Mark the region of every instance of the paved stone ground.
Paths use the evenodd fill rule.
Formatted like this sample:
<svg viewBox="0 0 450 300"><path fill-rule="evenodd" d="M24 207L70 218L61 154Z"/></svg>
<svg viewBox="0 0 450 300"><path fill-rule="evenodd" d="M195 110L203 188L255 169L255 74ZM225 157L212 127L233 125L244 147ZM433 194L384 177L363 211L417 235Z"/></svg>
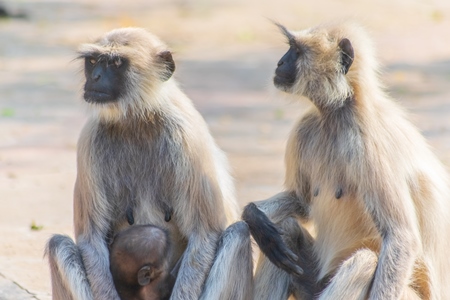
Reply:
<svg viewBox="0 0 450 300"><path fill-rule="evenodd" d="M266 18L278 20L291 28L299 29L325 21L352 16L368 25L371 29L384 67L382 76L390 92L412 113L414 121L446 164L450 164L450 4L445 1L368 0L316 1L257 1L185 0L169 1L157 0L115 1L11 0L2 2L11 11L22 11L29 15L27 19L0 19L0 299L50 299L50 283L47 264L43 257L44 244L52 233L72 234L72 191L75 178L75 150L77 137L85 120L82 103L79 96L80 83L79 65L72 61L76 45L115 27L126 26L146 27L168 42L174 50L178 66L176 74L184 89L204 116L220 146L228 153L235 177L238 196L241 204L270 196L281 189L283 178L283 151L287 135L294 120L304 109L306 103L292 103L278 97L271 87L271 77L277 61L286 49L282 38Z"/></svg>
<svg viewBox="0 0 450 300"><path fill-rule="evenodd" d="M24 300L28 300L37 299L35 296L22 287L17 284L17 283L10 280L1 275L0 276L0 299L5 299Z"/></svg>

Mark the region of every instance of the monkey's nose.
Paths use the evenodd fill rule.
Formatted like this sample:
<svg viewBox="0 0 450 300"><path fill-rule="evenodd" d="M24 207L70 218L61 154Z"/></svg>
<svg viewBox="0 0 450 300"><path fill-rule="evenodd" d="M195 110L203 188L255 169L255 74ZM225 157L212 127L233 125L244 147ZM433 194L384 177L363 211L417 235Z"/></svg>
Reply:
<svg viewBox="0 0 450 300"><path fill-rule="evenodd" d="M279 67L285 63L283 61L279 61L277 64L278 68Z"/></svg>
<svg viewBox="0 0 450 300"><path fill-rule="evenodd" d="M92 80L94 80L94 82L98 82L100 80L101 76L101 72L95 71L94 71L91 76Z"/></svg>

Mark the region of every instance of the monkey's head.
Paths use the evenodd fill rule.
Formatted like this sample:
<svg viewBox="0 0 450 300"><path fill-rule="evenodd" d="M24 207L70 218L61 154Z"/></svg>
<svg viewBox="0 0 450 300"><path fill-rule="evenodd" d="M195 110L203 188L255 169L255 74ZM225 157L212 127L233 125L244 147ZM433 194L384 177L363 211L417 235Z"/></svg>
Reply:
<svg viewBox="0 0 450 300"><path fill-rule="evenodd" d="M375 68L370 43L361 27L348 23L342 23L316 27L296 32L290 31L280 24L276 24L288 40L289 49L279 61L275 72L274 83L277 88L288 93L301 95L308 98L319 107L340 107L355 91L357 79L367 71L372 72ZM354 46L358 50L355 54Z"/></svg>
<svg viewBox="0 0 450 300"><path fill-rule="evenodd" d="M175 64L171 54L166 45L155 36L141 28L123 28L110 31L93 43L81 45L78 50L79 58L84 60L84 72L85 76L84 91L84 99L95 106L108 110L114 109L119 110L123 113L128 113L133 110L142 109L146 101L150 102L153 95L158 95L161 86L170 79L175 69ZM152 104L147 102L148 106Z"/></svg>
<svg viewBox="0 0 450 300"><path fill-rule="evenodd" d="M167 279L169 275L168 265L171 252L170 240L167 232L160 228L150 225L134 225L116 235L110 249L110 270L117 290L122 299L158 299L167 293ZM136 297L140 295L143 297Z"/></svg>

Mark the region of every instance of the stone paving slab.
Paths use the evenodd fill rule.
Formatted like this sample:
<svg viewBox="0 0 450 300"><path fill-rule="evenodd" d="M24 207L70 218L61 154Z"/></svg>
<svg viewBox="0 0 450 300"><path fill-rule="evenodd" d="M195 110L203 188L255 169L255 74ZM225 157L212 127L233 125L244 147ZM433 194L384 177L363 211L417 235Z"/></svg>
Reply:
<svg viewBox="0 0 450 300"><path fill-rule="evenodd" d="M6 278L2 275L0 273L0 300L33 300L37 299L37 298L26 291L25 289L14 282Z"/></svg>

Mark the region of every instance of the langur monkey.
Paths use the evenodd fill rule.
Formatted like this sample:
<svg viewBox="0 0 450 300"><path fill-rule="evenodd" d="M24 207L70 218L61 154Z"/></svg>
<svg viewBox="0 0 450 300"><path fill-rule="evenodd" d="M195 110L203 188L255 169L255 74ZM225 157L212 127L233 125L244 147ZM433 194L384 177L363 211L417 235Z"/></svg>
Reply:
<svg viewBox="0 0 450 300"><path fill-rule="evenodd" d="M450 209L448 175L419 132L407 119L402 109L384 93L378 78L377 67L370 41L362 27L349 22L324 25L296 32L279 25L289 44L289 50L278 62L273 81L277 88L292 95L308 98L314 106L295 124L288 140L285 156L286 175L284 191L266 200L249 204L244 211L243 217L262 250L273 263L288 271L287 273L277 268L263 257L258 265L255 277L255 299L283 299L305 288L309 298L330 299L447 299L450 294L450 254ZM315 287L296 274L300 266L303 272L313 274L316 280ZM314 240L308 239L303 226L313 224ZM313 251L308 265L302 258L304 253L309 254ZM291 221L298 217L302 226ZM278 233L283 232L283 241Z"/></svg>
<svg viewBox="0 0 450 300"><path fill-rule="evenodd" d="M116 235L110 247L110 269L117 292L122 300L153 300L168 299L174 282L171 278L168 262L169 254L171 250L170 240L167 233L162 229L152 225L135 225L124 230Z"/></svg>
<svg viewBox="0 0 450 300"><path fill-rule="evenodd" d="M203 119L190 100L178 87L173 75L175 64L170 51L158 38L143 29L135 28L123 28L110 31L93 43L81 45L78 58L84 62L84 97L91 115L80 136L77 154L77 176L74 194L74 213L75 243L67 236L55 235L49 240L46 250L51 266L53 299L99 299L115 300L119 299L110 270L108 244L114 235L132 225L154 225L168 231L172 250L167 258L169 269L180 266L170 299L247 299L252 292L252 268L250 236L247 225L242 221L225 228L237 218L237 206L225 156L215 143Z"/></svg>

